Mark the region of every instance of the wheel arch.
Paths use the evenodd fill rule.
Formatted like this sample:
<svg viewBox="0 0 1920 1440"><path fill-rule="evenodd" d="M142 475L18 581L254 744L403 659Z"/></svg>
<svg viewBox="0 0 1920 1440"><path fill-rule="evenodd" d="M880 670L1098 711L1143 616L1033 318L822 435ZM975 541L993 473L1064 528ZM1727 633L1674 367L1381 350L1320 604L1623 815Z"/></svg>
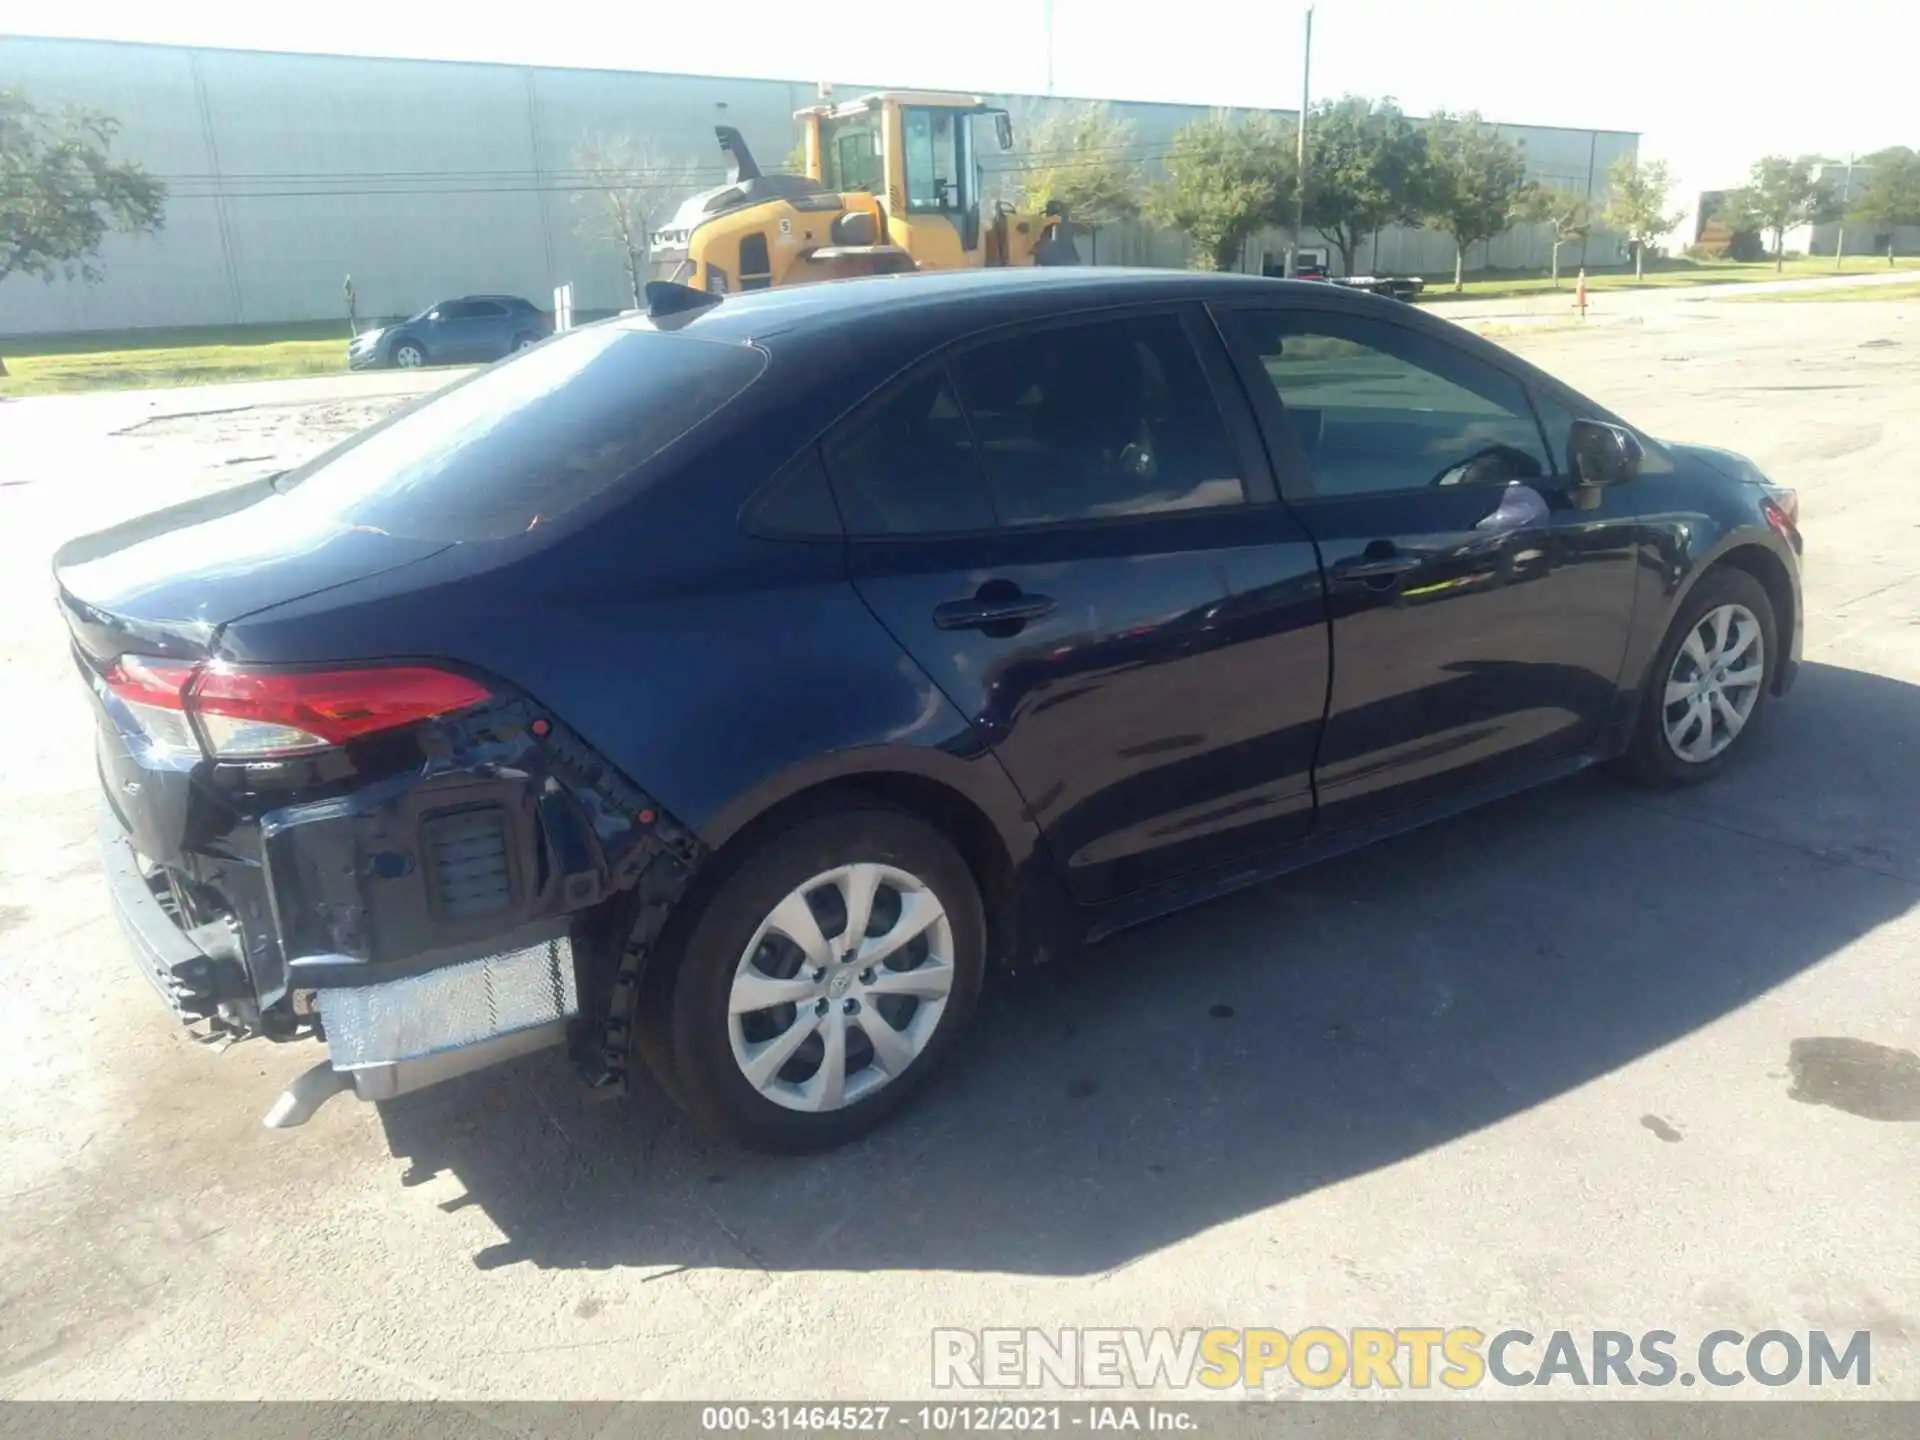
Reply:
<svg viewBox="0 0 1920 1440"><path fill-rule="evenodd" d="M1775 612L1776 642L1782 657L1768 689L1779 695L1793 682L1800 645L1801 611L1798 588L1788 563L1779 553L1771 533L1751 524L1721 531L1717 542L1695 557L1686 552L1684 534L1658 547L1657 582L1643 577L1613 707L1596 752L1606 756L1623 753L1631 741L1651 668L1676 618L1703 577L1723 568L1738 569L1750 575L1763 587Z"/></svg>
<svg viewBox="0 0 1920 1440"><path fill-rule="evenodd" d="M810 816L861 803L888 805L918 817L934 827L958 849L980 890L987 921L989 962L1008 968L1037 960L1062 945L1072 924L1065 918L1069 908L1034 823L995 761L984 755L969 763L942 755L944 766L920 749L839 757L840 767L827 774L807 766L765 790L750 804L733 805L703 834L713 853L699 877L701 891L716 883L764 838ZM699 896L691 893L682 909L697 910ZM980 767L992 767L992 776L979 775ZM959 773L937 773L957 766Z"/></svg>
<svg viewBox="0 0 1920 1440"><path fill-rule="evenodd" d="M1686 572L1684 580L1667 594L1657 625L1651 628L1648 646L1640 662L1640 683L1646 682L1645 667L1651 665L1675 619L1699 584L1711 574L1724 569L1737 569L1753 577L1766 593L1774 613L1776 645L1783 662L1798 653L1798 628L1800 619L1796 585L1785 561L1774 551L1770 535L1763 537L1749 527L1730 533ZM1781 694L1791 679L1791 663L1776 664L1768 690Z"/></svg>
<svg viewBox="0 0 1920 1440"><path fill-rule="evenodd" d="M1786 564L1767 546L1754 540L1738 539L1700 571L1701 576L1722 566L1739 569L1751 575L1767 593L1774 616L1778 657L1768 689L1776 695L1784 692L1790 674L1786 658L1797 653L1799 617L1796 590Z"/></svg>

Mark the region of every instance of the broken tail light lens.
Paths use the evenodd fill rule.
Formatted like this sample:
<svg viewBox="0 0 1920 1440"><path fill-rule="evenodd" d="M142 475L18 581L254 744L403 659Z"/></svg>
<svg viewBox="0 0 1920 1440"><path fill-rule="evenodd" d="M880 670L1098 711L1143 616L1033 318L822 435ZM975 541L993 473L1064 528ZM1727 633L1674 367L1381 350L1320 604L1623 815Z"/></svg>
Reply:
<svg viewBox="0 0 1920 1440"><path fill-rule="evenodd" d="M490 697L488 689L465 677L431 667L404 666L298 671L257 669L214 662L196 668L123 656L105 675L106 682L158 743L175 744L179 725L189 717L215 758L246 761L302 755L474 706Z"/></svg>
<svg viewBox="0 0 1920 1440"><path fill-rule="evenodd" d="M155 749L173 755L198 755L200 745L185 711L183 692L194 675L194 666L124 655L109 668L103 678Z"/></svg>
<svg viewBox="0 0 1920 1440"><path fill-rule="evenodd" d="M1771 487L1761 502L1762 513L1768 524L1778 536L1798 553L1802 545L1798 524L1799 509L1797 491L1783 487Z"/></svg>

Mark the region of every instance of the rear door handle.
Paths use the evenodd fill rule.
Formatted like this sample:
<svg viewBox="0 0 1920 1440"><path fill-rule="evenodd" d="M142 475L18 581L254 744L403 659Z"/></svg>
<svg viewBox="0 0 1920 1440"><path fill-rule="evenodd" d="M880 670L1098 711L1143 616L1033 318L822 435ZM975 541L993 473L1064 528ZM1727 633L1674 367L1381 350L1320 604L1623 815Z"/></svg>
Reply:
<svg viewBox="0 0 1920 1440"><path fill-rule="evenodd" d="M1370 588L1387 588L1422 565L1422 558L1410 555L1359 556L1336 563L1331 569L1331 577L1335 584L1352 585L1365 585Z"/></svg>
<svg viewBox="0 0 1920 1440"><path fill-rule="evenodd" d="M1011 595L976 596L968 599L944 602L935 607L934 616L936 627L942 630L982 629L995 626L1020 626L1051 614L1056 607L1054 599L1043 595L1016 593Z"/></svg>

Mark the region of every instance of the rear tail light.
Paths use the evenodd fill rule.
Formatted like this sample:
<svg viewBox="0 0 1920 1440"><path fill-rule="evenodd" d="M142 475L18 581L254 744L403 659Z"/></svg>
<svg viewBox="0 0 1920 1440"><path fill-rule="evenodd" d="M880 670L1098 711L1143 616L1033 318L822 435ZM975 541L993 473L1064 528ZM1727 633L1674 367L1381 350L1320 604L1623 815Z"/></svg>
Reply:
<svg viewBox="0 0 1920 1440"><path fill-rule="evenodd" d="M1761 503L1762 512L1768 524L1781 539L1798 551L1802 542L1798 528L1798 499L1796 491L1782 487L1770 489Z"/></svg>
<svg viewBox="0 0 1920 1440"><path fill-rule="evenodd" d="M204 748L218 758L241 760L267 759L309 753L470 707L489 698L490 691L466 677L428 667L413 666L307 671L274 671L212 663L197 667L124 656L106 672L105 681L157 743L176 749L195 749L194 727L204 739Z"/></svg>
<svg viewBox="0 0 1920 1440"><path fill-rule="evenodd" d="M199 752L199 744L186 713L182 696L195 671L193 666L124 655L109 668L104 677L105 683L123 703L154 745L166 751L191 755Z"/></svg>

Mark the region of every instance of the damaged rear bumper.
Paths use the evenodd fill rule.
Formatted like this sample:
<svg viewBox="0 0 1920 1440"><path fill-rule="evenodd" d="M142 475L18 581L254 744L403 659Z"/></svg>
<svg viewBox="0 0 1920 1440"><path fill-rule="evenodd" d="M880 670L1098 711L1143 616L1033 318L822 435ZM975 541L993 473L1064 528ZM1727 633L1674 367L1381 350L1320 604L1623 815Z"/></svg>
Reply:
<svg viewBox="0 0 1920 1440"><path fill-rule="evenodd" d="M103 815L100 830L102 859L110 896L138 969L175 1016L187 1023L216 1017L221 993L235 984L231 974L223 985L222 971L231 971L238 961L230 929L210 927L184 928L164 876L146 874L125 832L110 812Z"/></svg>
<svg viewBox="0 0 1920 1440"><path fill-rule="evenodd" d="M350 1089L363 1100L385 1100L568 1041L570 1024L580 1016L578 979L571 939L563 934L535 944L377 983L313 991L311 1002L312 1032L324 1040L329 1057L294 1083L276 1102L265 1122L275 1129L304 1123L325 1099ZM137 969L181 1023L214 1022L238 1030L232 1001L240 962L231 929L222 922L183 929L164 873L146 873L125 834L109 816L101 829L102 856L112 901Z"/></svg>
<svg viewBox="0 0 1920 1440"><path fill-rule="evenodd" d="M109 890L138 969L180 1021L230 1035L321 1040L328 1058L289 1088L267 1117L273 1127L299 1124L336 1092L381 1101L540 1049L567 1045L591 1084L619 1089L632 990L631 925L641 897L677 894L701 847L645 796L544 715L537 737L521 704L464 718L425 738L424 755L384 780L311 798L285 792L252 806L244 777L197 776L195 805L239 816L156 867L144 863L119 816L108 813L100 835Z"/></svg>

